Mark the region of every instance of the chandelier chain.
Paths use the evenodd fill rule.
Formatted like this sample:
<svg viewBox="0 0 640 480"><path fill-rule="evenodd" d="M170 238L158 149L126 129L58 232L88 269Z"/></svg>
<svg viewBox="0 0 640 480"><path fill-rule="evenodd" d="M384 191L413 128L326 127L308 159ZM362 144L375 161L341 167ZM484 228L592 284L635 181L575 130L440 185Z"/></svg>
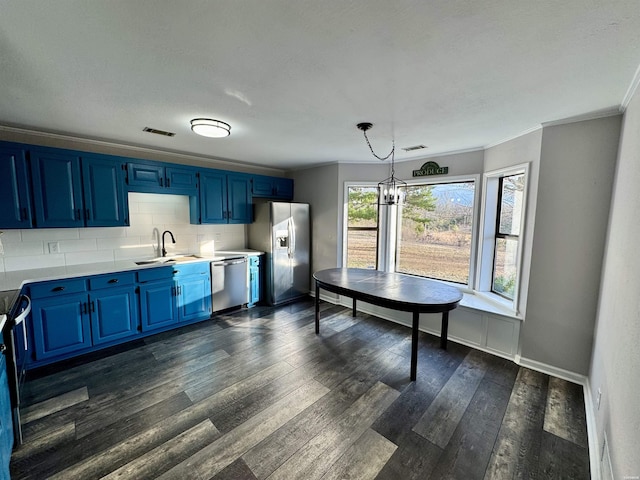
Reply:
<svg viewBox="0 0 640 480"><path fill-rule="evenodd" d="M395 150L395 140L392 140L392 148L390 152L387 156L383 157L378 156L374 151L368 138L366 131L363 131L365 139L370 150L374 157L378 159L379 160L384 161L391 157L394 154Z"/></svg>

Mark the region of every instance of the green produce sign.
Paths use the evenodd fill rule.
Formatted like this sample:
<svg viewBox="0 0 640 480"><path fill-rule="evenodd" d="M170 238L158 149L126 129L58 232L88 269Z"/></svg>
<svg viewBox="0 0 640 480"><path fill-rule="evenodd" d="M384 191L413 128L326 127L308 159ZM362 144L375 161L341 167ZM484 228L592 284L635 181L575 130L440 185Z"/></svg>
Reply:
<svg viewBox="0 0 640 480"><path fill-rule="evenodd" d="M440 167L436 162L430 161L422 165L422 167L418 170L413 170L413 177L424 176L437 175L441 175L448 174L448 167Z"/></svg>

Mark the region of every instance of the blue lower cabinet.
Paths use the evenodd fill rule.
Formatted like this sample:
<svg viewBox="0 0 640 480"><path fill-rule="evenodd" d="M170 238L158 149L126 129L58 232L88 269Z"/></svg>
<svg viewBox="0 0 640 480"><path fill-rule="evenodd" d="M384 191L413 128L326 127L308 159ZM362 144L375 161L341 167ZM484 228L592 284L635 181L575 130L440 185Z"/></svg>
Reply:
<svg viewBox="0 0 640 480"><path fill-rule="evenodd" d="M12 413L7 374L6 359L4 354L0 354L0 480L10 480L10 475L9 468L14 438L13 432ZM5 343L0 334L0 340L4 345Z"/></svg>
<svg viewBox="0 0 640 480"><path fill-rule="evenodd" d="M248 308L256 305L261 299L261 286L260 263L260 256L249 256L249 297Z"/></svg>
<svg viewBox="0 0 640 480"><path fill-rule="evenodd" d="M178 323L178 316L176 296L176 286L173 277L163 281L153 282L139 286L141 321L141 328L144 333L159 328L165 328Z"/></svg>
<svg viewBox="0 0 640 480"><path fill-rule="evenodd" d="M91 334L90 319L87 306L87 293L82 293L32 300L32 316L35 360L42 360L86 349L91 347Z"/></svg>
<svg viewBox="0 0 640 480"><path fill-rule="evenodd" d="M92 343L98 345L130 337L138 334L138 311L134 286L116 288L95 293L91 292L89 302L90 308Z"/></svg>
<svg viewBox="0 0 640 480"><path fill-rule="evenodd" d="M177 281L179 322L186 322L206 318L211 315L211 290L210 275L192 275L181 278Z"/></svg>

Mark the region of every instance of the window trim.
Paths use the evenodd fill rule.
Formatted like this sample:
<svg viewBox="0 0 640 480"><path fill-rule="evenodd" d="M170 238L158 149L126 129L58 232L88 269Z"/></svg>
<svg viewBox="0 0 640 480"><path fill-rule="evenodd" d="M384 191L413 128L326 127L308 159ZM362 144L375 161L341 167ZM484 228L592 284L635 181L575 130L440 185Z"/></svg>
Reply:
<svg viewBox="0 0 640 480"><path fill-rule="evenodd" d="M478 234L480 221L480 203L479 198L482 194L480 178L481 180L481 174L470 174L468 175L442 176L416 177L406 182L408 187L419 185L438 185L455 183L474 182L474 199L472 209L473 218L468 280L467 283L459 283L448 280L430 277L421 277L451 285L466 291L472 291L475 283L475 278L477 269L476 260L477 256ZM397 246L394 252L394 265L397 264ZM396 227L396 236L400 228ZM408 275L414 275L409 273L402 273ZM396 221L401 222L400 217Z"/></svg>
<svg viewBox="0 0 640 480"><path fill-rule="evenodd" d="M526 237L526 227L527 209L529 198L528 193L530 178L530 163L528 162L486 172L483 176L483 191L480 223L482 230L478 252L478 258L476 263L478 270L478 274L474 289L478 293L514 311L515 315L519 315L519 303L521 295L520 288L522 281L521 275L524 263L524 241ZM492 291L494 267L494 260L496 241L496 233L499 227L498 208L498 201L500 197L500 178L523 173L524 177L523 204L521 214L516 264L517 269L513 300Z"/></svg>
<svg viewBox="0 0 640 480"><path fill-rule="evenodd" d="M349 230L358 231L356 230L377 231L376 252L376 269L379 269L380 259L380 237L381 233L380 222L380 205L378 204L377 222L376 227L348 227L348 218L349 190L350 187L371 187L377 190L378 186L376 182L365 181L361 182L355 181L345 181L344 186L343 219L342 223L343 228L342 239L342 255L341 264L343 268L347 268L348 252L348 234Z"/></svg>

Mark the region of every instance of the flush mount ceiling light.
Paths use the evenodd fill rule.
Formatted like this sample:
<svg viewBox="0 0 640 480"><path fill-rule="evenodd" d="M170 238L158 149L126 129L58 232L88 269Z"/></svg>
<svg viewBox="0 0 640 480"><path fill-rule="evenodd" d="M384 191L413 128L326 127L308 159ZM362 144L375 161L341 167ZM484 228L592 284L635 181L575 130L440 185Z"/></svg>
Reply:
<svg viewBox="0 0 640 480"><path fill-rule="evenodd" d="M230 135L230 125L224 122L218 120L203 118L199 118L191 120L191 128L196 134L208 137L217 138L225 137Z"/></svg>
<svg viewBox="0 0 640 480"><path fill-rule="evenodd" d="M363 132L365 139L373 156L379 160L384 161L391 157L390 173L389 177L378 183L379 204L393 205L402 203L407 185L404 181L395 178L394 162L395 154L395 140L392 141L392 148L390 152L387 156L383 157L378 156L374 151L370 143L366 133L374 124L367 122L357 124L357 128Z"/></svg>

